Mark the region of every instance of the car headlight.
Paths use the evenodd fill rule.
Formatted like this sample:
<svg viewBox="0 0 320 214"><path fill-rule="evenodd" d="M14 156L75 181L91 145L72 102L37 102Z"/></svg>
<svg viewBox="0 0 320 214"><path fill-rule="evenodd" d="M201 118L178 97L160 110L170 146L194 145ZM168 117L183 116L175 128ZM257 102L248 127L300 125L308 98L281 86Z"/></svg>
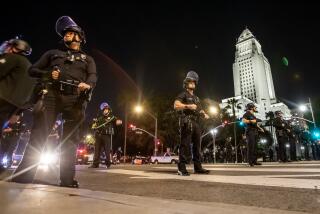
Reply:
<svg viewBox="0 0 320 214"><path fill-rule="evenodd" d="M4 157L3 157L2 161L2 165L7 165L8 164L8 160L6 156Z"/></svg>
<svg viewBox="0 0 320 214"><path fill-rule="evenodd" d="M55 163L57 160L57 156L54 154L49 153L45 153L41 155L40 160L40 164L49 165Z"/></svg>

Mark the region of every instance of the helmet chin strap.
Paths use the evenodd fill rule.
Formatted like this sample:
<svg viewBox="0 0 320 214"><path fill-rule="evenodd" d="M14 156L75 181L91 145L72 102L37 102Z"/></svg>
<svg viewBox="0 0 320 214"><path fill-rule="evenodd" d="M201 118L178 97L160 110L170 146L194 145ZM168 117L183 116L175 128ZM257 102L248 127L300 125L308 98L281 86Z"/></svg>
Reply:
<svg viewBox="0 0 320 214"><path fill-rule="evenodd" d="M195 91L196 87L196 85L192 88L189 87L189 82L187 82L185 83L185 87L187 90L191 90Z"/></svg>
<svg viewBox="0 0 320 214"><path fill-rule="evenodd" d="M195 87L191 88L193 87L186 87L186 89L194 91L195 89Z"/></svg>
<svg viewBox="0 0 320 214"><path fill-rule="evenodd" d="M64 41L65 44L69 49L70 47L73 42L79 43L79 47L81 43L81 41L77 41L75 38L75 35L74 37L73 35L72 40Z"/></svg>

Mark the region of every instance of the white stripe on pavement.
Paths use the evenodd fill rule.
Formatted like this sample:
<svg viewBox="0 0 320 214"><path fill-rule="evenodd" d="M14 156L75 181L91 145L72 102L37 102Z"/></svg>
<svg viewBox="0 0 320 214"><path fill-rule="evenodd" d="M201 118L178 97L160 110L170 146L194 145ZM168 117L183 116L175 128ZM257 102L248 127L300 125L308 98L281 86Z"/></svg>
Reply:
<svg viewBox="0 0 320 214"><path fill-rule="evenodd" d="M307 172L320 173L320 168L265 168L255 167L237 168L228 168L230 167L221 168L206 166L205 168L211 171L238 171L245 172L243 171L258 172ZM152 168L161 169L176 169L176 167L165 166L163 167L154 167ZM194 169L191 167L190 167L186 167L190 170Z"/></svg>
<svg viewBox="0 0 320 214"><path fill-rule="evenodd" d="M292 177L303 177L300 175L266 175L244 176L243 175L239 176L216 175L212 174L206 175L191 174L191 176L180 176L172 174L166 173L168 174L163 173L151 172L131 170L117 169L110 169L108 170L98 170L98 172L106 172L111 173L128 175L133 176L130 178L143 179L157 179L166 180L170 179L177 180L183 180L194 181L209 182L228 183L232 184L249 185L267 186L276 187L299 188L311 189L315 189L320 188L320 179L310 179L315 176L320 176L320 173L311 175L309 179L298 178L296 179ZM308 177L308 175L304 175L304 177Z"/></svg>

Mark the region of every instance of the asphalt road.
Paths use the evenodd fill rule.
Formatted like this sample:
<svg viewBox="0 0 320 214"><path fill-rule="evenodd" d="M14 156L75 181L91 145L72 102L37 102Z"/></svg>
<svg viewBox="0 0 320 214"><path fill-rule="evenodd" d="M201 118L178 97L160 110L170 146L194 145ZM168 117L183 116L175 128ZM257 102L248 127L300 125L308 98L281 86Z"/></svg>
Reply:
<svg viewBox="0 0 320 214"><path fill-rule="evenodd" d="M187 177L183 177L176 175L176 165L116 165L108 169L102 167L98 169L88 169L88 166L82 165L77 166L77 178L80 183L80 188L88 190L129 195L151 197L159 199L166 199L183 200L201 202L215 202L233 205L239 205L263 208L270 208L279 210L298 211L314 213L320 213L320 162L298 162L300 163L280 164L265 164L261 166L251 168L241 164L237 165L230 164L222 165L205 165L210 171L210 175L197 175L192 173L192 165L189 169L191 176ZM58 183L58 169L46 171L38 170L36 182L45 184L54 185ZM2 179L10 175L11 171L8 171L0 176Z"/></svg>

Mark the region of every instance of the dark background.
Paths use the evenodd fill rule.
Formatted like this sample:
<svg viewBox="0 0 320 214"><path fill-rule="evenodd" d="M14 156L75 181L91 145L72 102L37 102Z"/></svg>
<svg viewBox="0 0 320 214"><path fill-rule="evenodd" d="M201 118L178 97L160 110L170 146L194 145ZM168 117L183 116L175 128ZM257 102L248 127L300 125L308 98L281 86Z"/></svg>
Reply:
<svg viewBox="0 0 320 214"><path fill-rule="evenodd" d="M319 34L318 15L316 3L297 3L281 1L259 3L254 1L236 2L229 1L206 3L165 2L149 4L135 3L112 3L108 2L100 3L82 3L78 1L61 2L55 1L54 3L38 4L19 4L2 7L1 16L0 41L20 35L32 45L33 51L30 61L35 62L46 50L57 47L57 43L60 39L54 29L56 20L63 15L69 15L85 30L87 37L87 44L83 49L95 58L99 74L99 81L93 99L88 110L89 117L94 115L98 104L104 100L114 106L116 112L122 114L123 110L118 108L119 96L119 91L135 91L137 87L141 89L142 94L152 96L159 93L164 94L177 94L181 89L183 79L188 70L192 69L200 74L200 84L197 92L201 98L209 98L219 101L223 98L233 96L233 88L232 65L234 61L235 45L237 39L246 26L250 29L262 45L263 51L270 63L277 97L288 104L307 102L308 97L315 99L319 98L318 87ZM284 56L288 59L290 65L286 66L281 61Z"/></svg>

